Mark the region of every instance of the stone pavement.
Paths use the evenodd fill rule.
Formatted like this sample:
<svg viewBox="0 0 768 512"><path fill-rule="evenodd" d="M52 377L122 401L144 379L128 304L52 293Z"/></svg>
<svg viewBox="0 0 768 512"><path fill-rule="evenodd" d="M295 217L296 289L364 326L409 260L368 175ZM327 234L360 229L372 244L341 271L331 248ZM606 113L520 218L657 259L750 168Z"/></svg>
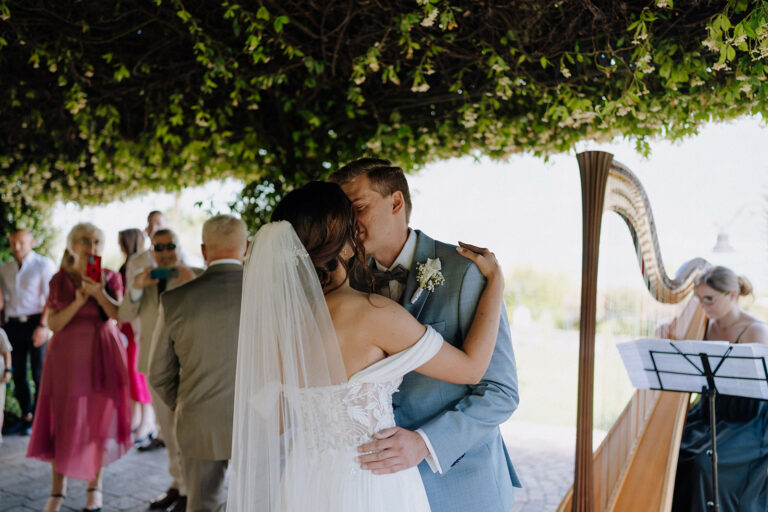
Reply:
<svg viewBox="0 0 768 512"><path fill-rule="evenodd" d="M553 512L572 481L575 429L511 421L502 426L502 431L514 464L525 487L518 491L512 512ZM166 468L167 461L164 449L142 454L134 450L104 470L104 512L131 511L146 511L149 500L166 490L170 480ZM29 437L5 436L5 442L0 445L0 511L41 511L47 499L50 482L50 464L24 458ZM85 502L85 482L70 479L69 487L63 509L67 511L81 510Z"/></svg>

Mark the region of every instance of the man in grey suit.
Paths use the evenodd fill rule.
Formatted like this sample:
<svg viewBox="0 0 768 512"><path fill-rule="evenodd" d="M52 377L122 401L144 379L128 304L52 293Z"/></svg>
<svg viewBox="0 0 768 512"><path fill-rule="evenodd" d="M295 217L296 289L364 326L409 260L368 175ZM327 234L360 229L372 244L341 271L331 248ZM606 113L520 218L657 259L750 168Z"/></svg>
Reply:
<svg viewBox="0 0 768 512"><path fill-rule="evenodd" d="M226 215L218 215L205 222L203 229L203 255L208 266L207 270L195 280L164 294L161 299L160 317L155 331L150 366L150 381L162 399L175 413L177 440L180 448L188 496L187 512L222 510L224 505L223 485L231 453L236 361L244 259L247 242L246 226L240 219Z"/></svg>
<svg viewBox="0 0 768 512"><path fill-rule="evenodd" d="M413 372L405 376L398 392L392 398L397 427L379 432L375 441L360 446L359 452L375 452L359 457L363 468L381 473L391 473L418 465L433 512L508 512L514 501L514 487L521 487L500 433L499 425L508 419L518 404L516 368L506 314L502 311L496 346L488 369L481 382L474 386L450 384ZM469 330L485 281L476 266L458 254L454 246L439 242L408 226L411 207L410 194L403 171L386 160L362 159L344 166L329 178L340 185L353 204L366 252L373 259L371 268L376 276L376 292L396 300L422 323L430 325L450 343L460 347ZM428 259L439 259L444 284L418 291L417 266Z"/></svg>
<svg viewBox="0 0 768 512"><path fill-rule="evenodd" d="M118 311L119 319L124 322L131 322L138 318L139 320L137 370L144 375L148 375L152 336L157 323L161 293L173 289L203 273L201 269L187 267L181 264L181 248L177 235L169 229L159 229L152 234L148 263L134 272L133 280L126 283L126 292ZM173 420L173 413L162 401L154 388L150 384L150 391L162 442L166 445L169 462L168 466L172 481L168 490L150 503L150 508L175 511L183 511L186 505L186 493ZM179 276L168 279L153 279L150 274L154 268L176 268ZM158 439L150 439L138 448L162 446Z"/></svg>

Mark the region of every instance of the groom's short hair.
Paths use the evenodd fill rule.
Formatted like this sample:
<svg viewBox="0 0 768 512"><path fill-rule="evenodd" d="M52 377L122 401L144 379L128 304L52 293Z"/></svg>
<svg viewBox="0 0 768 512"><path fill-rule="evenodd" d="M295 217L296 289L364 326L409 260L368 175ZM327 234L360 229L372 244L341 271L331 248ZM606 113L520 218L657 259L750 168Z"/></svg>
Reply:
<svg viewBox="0 0 768 512"><path fill-rule="evenodd" d="M348 183L360 176L365 175L369 178L372 188L386 198L397 190L402 193L405 205L406 221L409 222L412 206L409 188L404 171L400 168L392 165L391 161L385 159L369 158L361 158L345 165L329 176L328 181L341 185Z"/></svg>

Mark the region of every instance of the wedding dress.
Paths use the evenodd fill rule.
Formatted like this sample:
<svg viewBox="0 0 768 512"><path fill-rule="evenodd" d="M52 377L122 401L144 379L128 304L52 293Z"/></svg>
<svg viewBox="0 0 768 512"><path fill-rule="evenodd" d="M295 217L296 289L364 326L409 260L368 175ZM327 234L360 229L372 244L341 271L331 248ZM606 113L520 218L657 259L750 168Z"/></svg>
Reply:
<svg viewBox="0 0 768 512"><path fill-rule="evenodd" d="M357 447L371 440L374 433L395 426L392 398L404 375L425 363L435 355L443 343L441 336L430 327L416 345L369 366L347 379L330 316L312 263L290 224L279 222L267 224L257 234L250 248L245 268L237 367L232 460L227 510L269 512L430 512L429 504L417 467L387 475L376 475L359 467Z"/></svg>

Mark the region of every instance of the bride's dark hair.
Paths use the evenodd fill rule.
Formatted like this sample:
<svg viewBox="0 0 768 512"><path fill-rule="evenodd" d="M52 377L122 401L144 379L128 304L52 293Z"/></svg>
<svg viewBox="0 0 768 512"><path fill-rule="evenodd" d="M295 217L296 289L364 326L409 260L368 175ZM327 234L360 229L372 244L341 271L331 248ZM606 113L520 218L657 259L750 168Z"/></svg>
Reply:
<svg viewBox="0 0 768 512"><path fill-rule="evenodd" d="M350 276L350 265L354 270L356 278L373 288L372 276L367 272L365 251L359 236L359 229L351 203L339 185L334 183L314 181L288 193L280 202L272 213L271 221L289 221L309 254L323 289L327 292L326 288L331 282L331 274L341 265ZM354 253L348 263L340 254L348 241Z"/></svg>

